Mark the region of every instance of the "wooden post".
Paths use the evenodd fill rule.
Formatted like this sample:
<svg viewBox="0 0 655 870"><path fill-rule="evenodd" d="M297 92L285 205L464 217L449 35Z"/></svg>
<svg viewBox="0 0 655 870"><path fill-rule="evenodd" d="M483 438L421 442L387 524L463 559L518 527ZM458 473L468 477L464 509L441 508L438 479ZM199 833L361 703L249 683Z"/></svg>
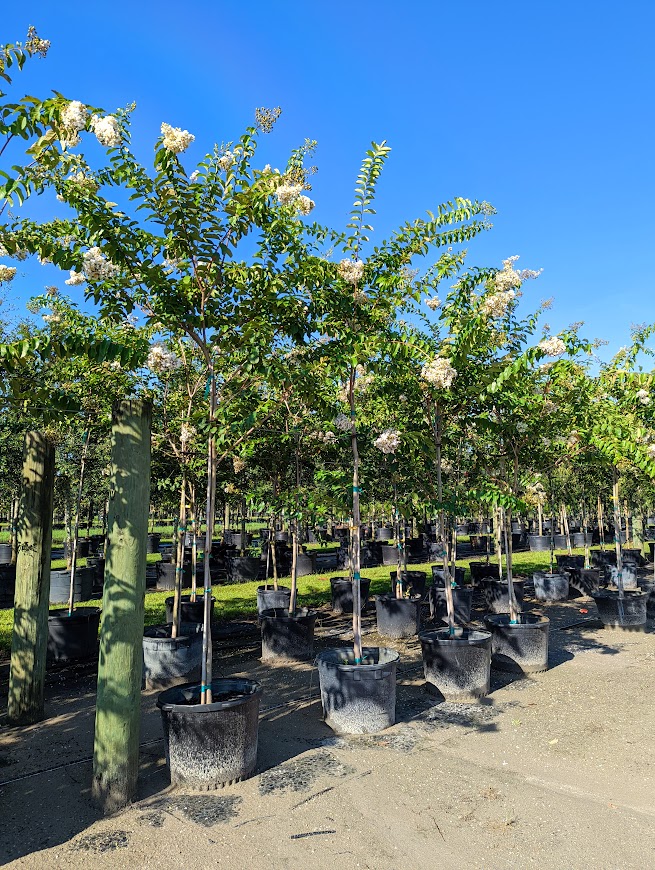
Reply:
<svg viewBox="0 0 655 870"><path fill-rule="evenodd" d="M136 795L139 758L140 707L143 659L142 647L150 480L150 440L152 409L149 403L138 400L127 400L115 404L112 422L112 454L107 551L100 642L93 767L93 797L106 814L126 806Z"/></svg>
<svg viewBox="0 0 655 870"><path fill-rule="evenodd" d="M17 521L18 529L15 606L9 681L8 715L10 722L18 724L30 724L40 721L44 716L44 689L48 627L55 452L53 445L42 432L30 431L25 436L23 456L23 477Z"/></svg>

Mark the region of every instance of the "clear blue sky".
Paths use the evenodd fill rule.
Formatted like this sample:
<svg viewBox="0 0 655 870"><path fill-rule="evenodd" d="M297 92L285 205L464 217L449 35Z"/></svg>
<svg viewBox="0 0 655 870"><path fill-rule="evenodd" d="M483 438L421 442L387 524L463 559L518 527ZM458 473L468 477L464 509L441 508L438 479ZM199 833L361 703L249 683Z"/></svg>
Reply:
<svg viewBox="0 0 655 870"><path fill-rule="evenodd" d="M498 210L493 229L468 247L471 265L498 265L505 256L521 254L520 267L545 269L540 279L526 286L526 303L532 308L544 297L556 298L548 319L554 330L584 319L586 336L608 338L611 351L628 342L630 323L654 320L652 255L655 224L653 39L655 6L652 2L505 2L466 2L362 0L224 0L77 2L36 0L28 4L9 0L2 9L2 42L23 39L29 23L53 43L48 59L34 61L20 81L21 90L44 95L50 88L110 111L133 100L138 103L133 125L135 151L147 161L162 121L191 130L197 138L187 156L194 162L214 144L233 140L252 119L254 107L280 105L284 113L262 152L262 162L282 166L288 151L308 137L318 139L315 219L338 226L345 224L358 165L370 140L387 139L393 150L378 191L376 238L381 239L397 225L454 196L489 200ZM50 270L28 267L16 290L25 299L56 278Z"/></svg>

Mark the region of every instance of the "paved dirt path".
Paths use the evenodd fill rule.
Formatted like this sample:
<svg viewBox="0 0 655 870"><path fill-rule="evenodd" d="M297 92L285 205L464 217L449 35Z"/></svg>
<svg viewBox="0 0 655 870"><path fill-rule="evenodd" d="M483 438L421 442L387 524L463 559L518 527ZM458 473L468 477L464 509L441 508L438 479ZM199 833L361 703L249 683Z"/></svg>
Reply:
<svg viewBox="0 0 655 870"><path fill-rule="evenodd" d="M655 636L651 633L620 633L603 630L593 620L594 602L580 599L547 608L551 621L551 669L530 679L493 673L491 695L478 705L434 704L424 692L419 643L394 644L401 652L396 726L381 735L337 739L321 721L316 672L310 665L272 668L259 663L256 627L216 645L222 675L255 676L264 686L257 774L248 781L208 794L181 794L168 787L156 693L143 693L140 801L112 818L99 819L89 801L95 685L92 665L49 674L47 721L26 729L0 728L0 862L12 868L268 868L373 868L379 870L414 868L543 868L619 870L655 867L655 758L652 747L655 730ZM324 615L318 625L318 648L347 644L348 622ZM368 644L381 644L368 619Z"/></svg>

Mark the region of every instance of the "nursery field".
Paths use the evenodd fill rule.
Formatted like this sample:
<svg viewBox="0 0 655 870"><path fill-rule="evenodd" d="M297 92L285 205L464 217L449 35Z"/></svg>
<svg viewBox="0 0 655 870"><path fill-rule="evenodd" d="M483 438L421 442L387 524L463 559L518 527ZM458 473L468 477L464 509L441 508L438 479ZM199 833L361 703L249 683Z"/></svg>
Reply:
<svg viewBox="0 0 655 870"><path fill-rule="evenodd" d="M216 600L215 613L219 622L253 617L257 612L256 589L261 585L260 580L248 583L212 586L212 595ZM303 607L323 606L330 601L330 590L329 575L317 574L298 578L299 605ZM516 552L513 557L515 571L521 574L531 575L534 571L549 569L549 553ZM157 625L164 621L165 599L171 595L170 591L148 591L145 598L145 626ZM387 565L363 570L363 576L371 579L371 595L388 593L390 588L390 569ZM0 610L0 660L10 652L13 617L13 609ZM413 570L421 570L430 573L431 567L428 562L409 566ZM457 565L465 568L469 579L468 565L472 557L457 560ZM59 559L52 562L53 569L65 568L65 560ZM150 554L147 559L150 564L156 563L160 557ZM93 606L102 606L101 596L92 600ZM79 567L85 567L86 559L79 559ZM556 550L555 555L569 552L564 550ZM289 577L279 579L288 585ZM336 568L330 575L341 573ZM186 588L183 593L188 594L191 590Z"/></svg>
<svg viewBox="0 0 655 870"><path fill-rule="evenodd" d="M324 868L333 865L391 870L411 866L491 867L501 870L530 866L567 870L605 867L642 868L651 866L655 852L655 770L646 750L655 724L655 656L651 622L644 633L604 630L595 617L593 600L585 598L544 605L529 598L525 607L545 611L551 621L549 671L529 676L492 671L491 692L476 705L434 700L424 690L420 645L416 638L392 643L399 651L396 724L381 734L337 737L322 722L316 669L311 662L272 666L259 661L259 632L253 612L253 586L216 587L220 617L233 616L233 632L216 632L214 655L221 676L248 676L263 684L257 768L252 778L209 793L170 790L156 691L141 694L140 790L132 806L104 819L88 799L94 724L95 669L89 664L50 669L46 687L47 721L24 729L0 727L0 788L4 824L0 860L9 868L104 868L153 867L176 870L184 866ZM352 642L351 620L319 606L315 650ZM320 605L325 580L301 577L302 595ZM365 644L383 645L370 612L362 618ZM148 594L148 618L161 618L161 594ZM525 571L536 566L535 554L515 554ZM383 588L385 568L367 572ZM477 624L484 612L476 598L473 619ZM0 665L3 693L8 668Z"/></svg>

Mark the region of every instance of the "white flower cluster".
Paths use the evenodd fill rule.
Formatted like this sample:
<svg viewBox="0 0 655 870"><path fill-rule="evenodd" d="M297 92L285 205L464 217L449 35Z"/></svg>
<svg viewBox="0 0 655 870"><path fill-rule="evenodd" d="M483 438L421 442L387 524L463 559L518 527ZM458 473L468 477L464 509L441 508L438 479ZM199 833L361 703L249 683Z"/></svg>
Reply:
<svg viewBox="0 0 655 870"><path fill-rule="evenodd" d="M318 432L316 435L317 440L318 440L325 444L332 444L336 443L337 439L335 433L329 431L324 432Z"/></svg>
<svg viewBox="0 0 655 870"><path fill-rule="evenodd" d="M315 202L308 197L304 195L300 195L297 199L296 203L298 210L302 215L307 216L313 210L315 206Z"/></svg>
<svg viewBox="0 0 655 870"><path fill-rule="evenodd" d="M539 367L539 370L548 373L552 368L555 364L555 362L549 361L551 362L546 362L542 363Z"/></svg>
<svg viewBox="0 0 655 870"><path fill-rule="evenodd" d="M569 448L573 448L576 447L580 440L580 434L575 430L570 433L566 442L566 443Z"/></svg>
<svg viewBox="0 0 655 870"><path fill-rule="evenodd" d="M426 299L425 305L433 311L440 307L442 301L436 296L431 298Z"/></svg>
<svg viewBox="0 0 655 870"><path fill-rule="evenodd" d="M158 342L151 345L149 353L146 362L146 366L153 372L161 373L178 369L182 364L178 356L172 351L165 348L163 344Z"/></svg>
<svg viewBox="0 0 655 870"><path fill-rule="evenodd" d="M499 318L504 316L510 304L516 297L516 292L513 288L486 295L482 300L481 305L481 311L486 317Z"/></svg>
<svg viewBox="0 0 655 870"><path fill-rule="evenodd" d="M363 305L369 302L369 298L365 292L357 288L353 291L353 301L357 304Z"/></svg>
<svg viewBox="0 0 655 870"><path fill-rule="evenodd" d="M651 400L647 390L641 388L636 394L636 399L644 405L649 405Z"/></svg>
<svg viewBox="0 0 655 870"><path fill-rule="evenodd" d="M651 459L655 459L655 444L652 444L648 446L647 451L648 455Z"/></svg>
<svg viewBox="0 0 655 870"><path fill-rule="evenodd" d="M83 271L87 280L95 281L108 280L114 278L119 272L118 268L104 257L100 248L96 246L85 252L83 256Z"/></svg>
<svg viewBox="0 0 655 870"><path fill-rule="evenodd" d="M120 145L122 140L121 131L118 121L114 116L110 115L102 117L94 115L91 120L91 126L99 143L106 147L116 147Z"/></svg>
<svg viewBox="0 0 655 870"><path fill-rule="evenodd" d="M335 427L340 431L344 432L350 430L351 426L350 418L346 415L342 413L337 415L334 421Z"/></svg>
<svg viewBox="0 0 655 870"><path fill-rule="evenodd" d="M194 170L189 177L189 182L193 184L197 182L200 176L200 171L198 170Z"/></svg>
<svg viewBox="0 0 655 870"><path fill-rule="evenodd" d="M85 277L83 273L74 270L70 270L70 277L64 282L66 285L73 286L79 285L85 282Z"/></svg>
<svg viewBox="0 0 655 870"><path fill-rule="evenodd" d="M362 279L364 271L364 262L359 260L342 259L337 267L337 271L340 278L347 283L352 284L358 284Z"/></svg>
<svg viewBox="0 0 655 870"><path fill-rule="evenodd" d="M79 101L74 100L68 103L62 111L60 115L61 122L63 129L63 134L61 138L62 144L71 147L77 145L80 141L79 132L85 129L89 113L85 105Z"/></svg>
<svg viewBox="0 0 655 870"><path fill-rule="evenodd" d="M171 153L176 154L185 151L194 140L195 136L191 134L187 131L180 128L173 128L170 124L161 123L161 133L163 137L163 147Z"/></svg>
<svg viewBox="0 0 655 870"><path fill-rule="evenodd" d="M241 457L235 456L233 458L233 467L235 474L241 473L246 467L246 463Z"/></svg>
<svg viewBox="0 0 655 870"><path fill-rule="evenodd" d="M60 316L56 314L43 314L42 317L43 321L47 323L55 323L61 320Z"/></svg>
<svg viewBox="0 0 655 870"><path fill-rule="evenodd" d="M232 152L228 150L226 150L223 155L219 158L218 163L219 167L223 170L227 172L232 166L235 162L235 158Z"/></svg>
<svg viewBox="0 0 655 870"><path fill-rule="evenodd" d="M542 350L546 355L554 357L562 356L566 351L566 346L563 340L557 336L555 336L544 339L538 344L538 348Z"/></svg>
<svg viewBox="0 0 655 870"><path fill-rule="evenodd" d="M399 434L396 430L390 429L384 431L374 442L375 447L385 454L394 454L400 445L400 438Z"/></svg>
<svg viewBox="0 0 655 870"><path fill-rule="evenodd" d="M449 360L443 357L435 357L432 361L425 365L422 369L421 375L423 379L434 386L443 389L449 389L457 375L456 369L451 365Z"/></svg>
<svg viewBox="0 0 655 870"><path fill-rule="evenodd" d="M303 188L301 184L280 184L276 190L276 194L278 201L281 205L289 205L299 198Z"/></svg>
<svg viewBox="0 0 655 870"><path fill-rule="evenodd" d="M182 424L180 431L180 440L182 444L186 444L194 438L196 434L195 428L188 424Z"/></svg>
<svg viewBox="0 0 655 870"><path fill-rule="evenodd" d="M521 270L514 269L514 264L519 258L518 254L503 260L503 269L496 273L494 280L497 291L505 291L511 289L518 289L524 280L537 279L543 270L534 271L529 269Z"/></svg>
<svg viewBox="0 0 655 870"><path fill-rule="evenodd" d="M528 428L527 424L521 421L519 421L516 425L516 429L519 434L524 434L526 433Z"/></svg>
<svg viewBox="0 0 655 870"><path fill-rule="evenodd" d="M10 267L0 263L0 283L10 282L15 276L17 270L16 267Z"/></svg>

